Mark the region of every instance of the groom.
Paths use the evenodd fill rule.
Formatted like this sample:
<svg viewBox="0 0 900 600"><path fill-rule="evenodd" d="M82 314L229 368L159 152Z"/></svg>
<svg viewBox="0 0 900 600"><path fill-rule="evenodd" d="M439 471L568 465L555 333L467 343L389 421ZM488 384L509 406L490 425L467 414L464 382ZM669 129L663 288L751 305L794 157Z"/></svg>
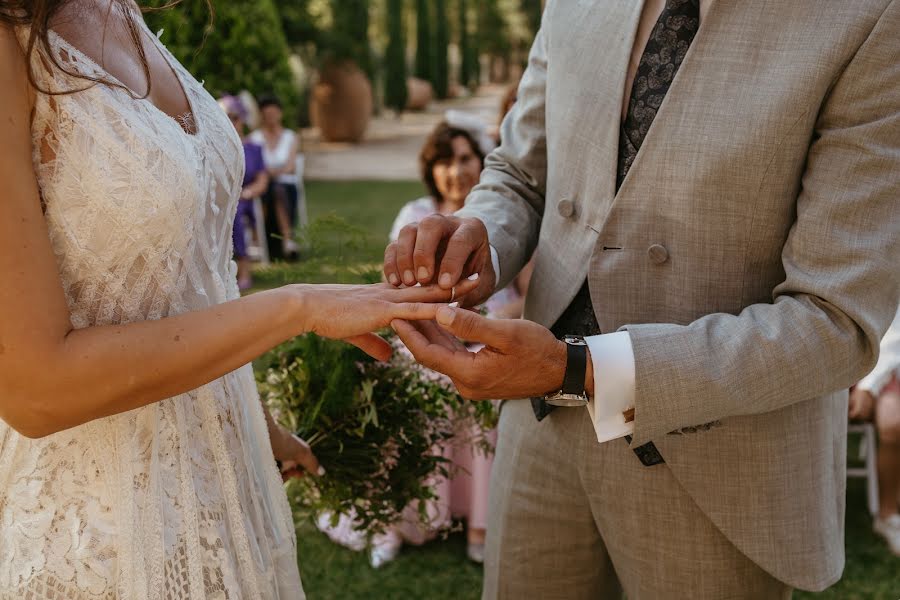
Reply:
<svg viewBox="0 0 900 600"><path fill-rule="evenodd" d="M900 0L861 0L846 3L659 0L549 1L516 102L502 129L502 146L488 157L480 184L456 217L434 216L406 229L385 253L385 276L397 286L437 280L445 289L477 271L481 286L460 300L473 306L509 282L538 248L524 321L490 321L462 309L443 308L436 324L393 323L420 362L451 375L463 394L473 398L534 398L504 403L495 465L484 598L614 598L623 588L629 598L788 598L793 587L820 591L840 579L843 563L847 388L875 363L878 343L898 304L900 248ZM485 350L469 355L455 337L487 343Z"/></svg>

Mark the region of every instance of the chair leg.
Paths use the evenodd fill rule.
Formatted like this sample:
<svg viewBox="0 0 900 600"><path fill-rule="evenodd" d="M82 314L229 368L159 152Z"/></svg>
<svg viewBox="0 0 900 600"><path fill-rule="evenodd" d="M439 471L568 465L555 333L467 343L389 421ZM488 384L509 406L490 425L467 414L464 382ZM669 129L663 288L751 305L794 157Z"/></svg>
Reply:
<svg viewBox="0 0 900 600"><path fill-rule="evenodd" d="M867 477L868 499L868 507L870 512L873 517L877 516L879 512L879 495L878 484L877 461L877 452L874 427L869 427L864 436L864 443L866 447L866 463Z"/></svg>
<svg viewBox="0 0 900 600"><path fill-rule="evenodd" d="M261 198L255 198L253 201L253 207L256 232L260 250L260 263L263 265L268 265L270 264L265 223L265 216L263 210Z"/></svg>

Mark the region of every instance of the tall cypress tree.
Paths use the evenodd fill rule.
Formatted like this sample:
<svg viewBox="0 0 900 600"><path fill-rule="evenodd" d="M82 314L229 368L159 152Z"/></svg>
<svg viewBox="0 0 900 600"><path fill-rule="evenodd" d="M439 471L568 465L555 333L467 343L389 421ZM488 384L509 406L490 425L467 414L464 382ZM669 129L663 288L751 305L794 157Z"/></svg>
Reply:
<svg viewBox="0 0 900 600"><path fill-rule="evenodd" d="M430 82L433 78L433 70L432 43L430 31L430 17L429 4L428 0L416 0L417 37L415 67L414 73L416 77Z"/></svg>
<svg viewBox="0 0 900 600"><path fill-rule="evenodd" d="M509 32L509 26L497 0L479 0L478 21L478 50L491 57L492 65L495 60L507 60L512 47ZM493 76L494 72L489 74Z"/></svg>
<svg viewBox="0 0 900 600"><path fill-rule="evenodd" d="M467 87L472 84L475 77L476 68L474 63L477 59L475 53L475 49L471 42L471 37L469 31L469 4L468 0L459 0L458 10L459 22L458 26L459 30L459 45L461 62L460 67L459 83L463 86Z"/></svg>
<svg viewBox="0 0 900 600"><path fill-rule="evenodd" d="M449 94L449 65L448 56L449 36L446 4L446 0L435 0L435 21L436 25L434 42L435 46L434 57L435 63L433 75L433 83L437 98L447 98Z"/></svg>
<svg viewBox="0 0 900 600"><path fill-rule="evenodd" d="M399 113L405 108L407 101L407 90L406 77L407 73L405 52L406 44L403 17L403 0L387 0L386 11L386 28L388 35L388 44L385 57L385 104Z"/></svg>
<svg viewBox="0 0 900 600"><path fill-rule="evenodd" d="M520 10L524 13L532 35L535 35L539 29L541 24L543 8L541 0L520 0Z"/></svg>
<svg viewBox="0 0 900 600"><path fill-rule="evenodd" d="M369 0L333 0L332 5L333 22L330 39L327 43L334 58L339 59L348 58L354 61L366 74L371 81L374 74L374 67L368 38L369 20Z"/></svg>

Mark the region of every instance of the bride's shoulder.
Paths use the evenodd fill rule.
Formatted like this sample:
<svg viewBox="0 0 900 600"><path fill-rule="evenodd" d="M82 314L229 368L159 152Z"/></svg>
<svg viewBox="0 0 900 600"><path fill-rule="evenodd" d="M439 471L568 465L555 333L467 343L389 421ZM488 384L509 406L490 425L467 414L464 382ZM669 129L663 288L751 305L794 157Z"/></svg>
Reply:
<svg viewBox="0 0 900 600"><path fill-rule="evenodd" d="M30 111L34 103L34 95L28 72L28 63L22 44L22 27L0 20L0 103L3 107L3 111L14 110L14 107L23 103L27 106Z"/></svg>

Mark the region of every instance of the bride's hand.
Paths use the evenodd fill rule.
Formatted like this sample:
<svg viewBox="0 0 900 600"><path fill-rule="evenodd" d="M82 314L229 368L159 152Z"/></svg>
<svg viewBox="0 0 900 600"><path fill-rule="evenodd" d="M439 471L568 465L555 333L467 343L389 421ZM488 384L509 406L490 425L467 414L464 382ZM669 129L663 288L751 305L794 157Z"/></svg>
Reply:
<svg viewBox="0 0 900 600"><path fill-rule="evenodd" d="M318 476L324 475L325 471L318 461L307 442L297 436L292 434L282 426L276 425L274 431L270 431L270 437L272 445L273 455L280 464L282 479L286 481L291 478L301 477L306 473Z"/></svg>
<svg viewBox="0 0 900 600"><path fill-rule="evenodd" d="M453 290L445 290L435 285L419 287L397 288L385 283L369 285L295 285L301 299L300 314L304 324L304 330L330 339L342 339L357 346L376 359L387 360L391 354L391 347L384 339L370 332L387 327L395 318L410 321L434 319L441 303L446 303L473 290L478 284L477 279L461 281Z"/></svg>

